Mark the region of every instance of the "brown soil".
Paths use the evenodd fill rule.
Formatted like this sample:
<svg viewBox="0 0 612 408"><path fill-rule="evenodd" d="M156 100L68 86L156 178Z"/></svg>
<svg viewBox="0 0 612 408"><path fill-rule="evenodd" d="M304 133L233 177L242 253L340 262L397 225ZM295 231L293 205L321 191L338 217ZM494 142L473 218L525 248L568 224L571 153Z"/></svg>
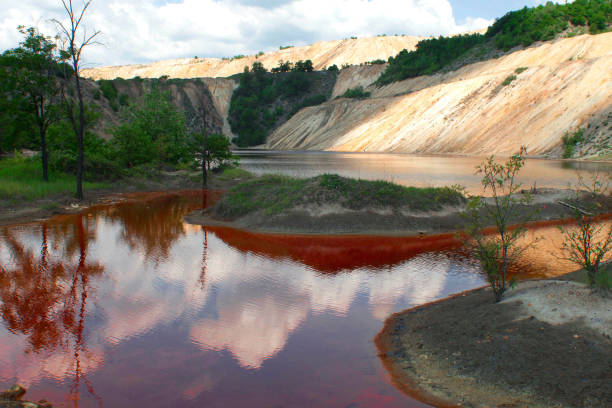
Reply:
<svg viewBox="0 0 612 408"><path fill-rule="evenodd" d="M533 281L521 283L502 303L494 303L491 291L487 288L461 294L445 300L411 309L391 316L376 339L380 357L398 387L413 397L438 407L608 407L612 398L612 299L592 292L582 284L566 281Z"/></svg>
<svg viewBox="0 0 612 408"><path fill-rule="evenodd" d="M437 212L408 213L398 212L388 209L373 208L366 211L356 211L341 207L308 205L283 211L282 213L270 215L262 211L257 211L235 219L220 218L215 212L215 206L203 212L199 210L185 217L185 221L193 224L240 229L260 233L342 235L360 235L409 236L439 234L464 230L468 221L462 214L464 207L447 208ZM535 214L532 218L534 222L568 219L574 215L574 211L558 202L571 201L571 190L540 189L534 197L533 204L520 209L520 215ZM612 198L607 197L601 213L612 212ZM521 220L510 220L511 224Z"/></svg>
<svg viewBox="0 0 612 408"><path fill-rule="evenodd" d="M192 178L184 171L170 173L166 172L153 179L134 179L118 182L108 189L102 190L92 190L84 192L84 200L80 201L69 194L57 195L37 200L28 201L0 200L0 225L6 225L29 222L46 219L58 214L76 213L92 205L116 202L124 199L123 194L130 193L165 191L172 191L201 188L201 182L195 181L196 177ZM209 189L225 189L241 181L235 180L221 181L213 173L209 178Z"/></svg>

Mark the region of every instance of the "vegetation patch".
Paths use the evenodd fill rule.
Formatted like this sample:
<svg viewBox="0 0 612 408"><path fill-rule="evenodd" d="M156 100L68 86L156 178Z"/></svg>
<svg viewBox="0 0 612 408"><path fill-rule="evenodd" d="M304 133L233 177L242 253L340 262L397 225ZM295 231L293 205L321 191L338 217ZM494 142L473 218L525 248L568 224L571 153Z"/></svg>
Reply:
<svg viewBox="0 0 612 408"><path fill-rule="evenodd" d="M571 29L588 27L590 34L605 32L612 23L612 0L577 0L566 4L556 4L551 2L532 8L526 8L511 12L500 18L483 34L469 34L451 37L441 37L420 41L414 51L403 50L397 56L389 58L387 68L377 81L378 86L382 86L393 82L424 75L431 75L445 69L453 68L486 58L494 50L506 52L518 46L526 47L538 41L549 41Z"/></svg>
<svg viewBox="0 0 612 408"><path fill-rule="evenodd" d="M279 65L269 73L261 63L255 62L249 70L248 66L240 76L240 84L232 96L229 114L229 122L234 133L238 135L234 141L240 147L254 146L264 143L268 135L302 108L323 103L330 97L337 76L332 72L313 72L312 61L299 61L294 64L281 61Z"/></svg>
<svg viewBox="0 0 612 408"><path fill-rule="evenodd" d="M510 85L513 81L517 79L517 76L515 75L510 75L502 82L502 86L506 86Z"/></svg>
<svg viewBox="0 0 612 408"><path fill-rule="evenodd" d="M584 129L579 129L572 134L566 133L562 138L564 146L564 151L562 157L565 158L571 158L574 153L574 149L576 145L584 141Z"/></svg>
<svg viewBox="0 0 612 408"><path fill-rule="evenodd" d="M342 95L339 97L347 98L360 99L364 99L370 97L371 93L363 90L365 89L361 86L357 86L359 87L349 89Z"/></svg>
<svg viewBox="0 0 612 408"><path fill-rule="evenodd" d="M311 205L338 205L351 210L364 210L382 208L397 211L403 209L417 211L426 211L439 210L446 206L460 205L466 201L465 197L455 189L447 187L439 188L426 188L406 187L383 181L370 181L347 178L332 174L325 174L314 178L300 179L277 175L268 175L240 184L229 191L226 195L213 209L215 215L225 218L237 218L256 211L262 211L268 215L278 214L296 207Z"/></svg>

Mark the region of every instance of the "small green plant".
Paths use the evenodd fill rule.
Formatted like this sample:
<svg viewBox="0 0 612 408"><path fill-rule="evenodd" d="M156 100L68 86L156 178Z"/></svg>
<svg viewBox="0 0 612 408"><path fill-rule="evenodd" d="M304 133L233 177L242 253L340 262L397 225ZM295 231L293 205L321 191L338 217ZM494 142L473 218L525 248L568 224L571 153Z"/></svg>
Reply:
<svg viewBox="0 0 612 408"><path fill-rule="evenodd" d="M231 58L233 60L237 60L241 59L246 58L246 56L241 54L237 55L236 55Z"/></svg>
<svg viewBox="0 0 612 408"><path fill-rule="evenodd" d="M279 50L283 50L292 48L295 46L291 45L286 45L288 46L279 46Z"/></svg>
<svg viewBox="0 0 612 408"><path fill-rule="evenodd" d="M386 63L386 61L382 59L378 59L367 62L370 65L382 65Z"/></svg>
<svg viewBox="0 0 612 408"><path fill-rule="evenodd" d="M532 197L528 194L518 194L521 184L515 179L525 163L526 153L525 148L521 148L520 152L507 160L505 164L500 164L491 156L477 167L477 174L483 175L482 182L485 193L490 192L492 196L489 202L481 197L473 197L469 200L465 214L469 222L466 232L469 239L467 244L472 250L476 259L480 261L482 269L485 273L492 288L496 303L501 301L509 285L508 279L508 269L512 262L526 249L518 246L518 240L525 234L525 224L530 217L521 213L521 207L530 204ZM484 228L492 223L495 227L495 234L486 234ZM511 223L515 225L510 229Z"/></svg>
<svg viewBox="0 0 612 408"><path fill-rule="evenodd" d="M583 178L579 177L578 186L575 190L575 205L572 210L577 224L559 228L565 238L561 247L565 255L565 259L570 261L587 271L588 283L591 287L608 290L612 288L612 278L609 268L604 267L604 262L609 259L612 252L612 224L600 222L597 216L603 206L602 202L609 192L610 176L602 177L596 174L588 185Z"/></svg>
<svg viewBox="0 0 612 408"><path fill-rule="evenodd" d="M510 75L502 82L502 86L506 86L510 85L513 81L517 79L517 76L515 75Z"/></svg>
<svg viewBox="0 0 612 408"><path fill-rule="evenodd" d="M529 69L527 68L529 67L520 67L515 70L515 72L518 76L519 75Z"/></svg>

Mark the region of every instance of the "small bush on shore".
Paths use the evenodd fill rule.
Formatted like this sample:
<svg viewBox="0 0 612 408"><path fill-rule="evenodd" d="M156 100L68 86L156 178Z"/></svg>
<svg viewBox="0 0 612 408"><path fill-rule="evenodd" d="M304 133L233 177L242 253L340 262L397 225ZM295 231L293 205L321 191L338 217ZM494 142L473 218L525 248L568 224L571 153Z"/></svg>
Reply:
<svg viewBox="0 0 612 408"><path fill-rule="evenodd" d="M605 178L595 176L588 185L582 178L579 179L578 186L575 190L576 198L572 212L577 224L559 228L565 238L561 246L566 259L586 270L588 283L591 287L608 290L612 288L612 278L608 266L604 264L609 261L612 251L612 224L601 223L598 219L598 213L603 205L600 201L609 193L610 175ZM587 195L594 200L583 200L589 204L583 205L581 198Z"/></svg>
<svg viewBox="0 0 612 408"><path fill-rule="evenodd" d="M517 259L525 248L518 245L518 241L525 233L525 225L530 215L521 216L520 207L531 203L531 196L527 194L516 197L522 185L516 181L516 177L525 163L526 155L526 149L522 147L520 153L512 156L504 163L499 163L491 156L477 167L477 174L482 175L482 184L485 192L490 191L492 195L493 205L488 205L482 197L474 197L470 199L465 215L470 222L466 231L469 238L467 245L473 252L475 258L479 260L483 271L486 275L492 288L496 303L501 301L509 285L507 277L509 267L513 261ZM485 227L492 223L495 227L495 234L485 234ZM519 223L510 228L510 222L514 219L520 219Z"/></svg>

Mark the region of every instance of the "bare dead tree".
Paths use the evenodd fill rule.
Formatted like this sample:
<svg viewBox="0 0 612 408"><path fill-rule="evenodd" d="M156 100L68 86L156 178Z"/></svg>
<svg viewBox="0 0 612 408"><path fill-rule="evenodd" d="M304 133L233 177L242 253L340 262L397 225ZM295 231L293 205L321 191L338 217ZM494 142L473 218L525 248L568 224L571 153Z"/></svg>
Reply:
<svg viewBox="0 0 612 408"><path fill-rule="evenodd" d="M83 50L89 45L96 44L95 39L101 32L94 30L90 34L83 24L83 17L91 4L92 0L84 1L80 12L74 10L72 0L60 0L69 19L66 24L56 19L52 20L57 26L59 32L58 37L61 44L61 57L64 61L68 61L73 70L72 75L77 98L76 105L74 99L67 97L64 89L61 91L67 114L78 142L78 152L76 176L76 196L78 200L83 200L83 172L84 156L85 114L85 108L80 76Z"/></svg>

